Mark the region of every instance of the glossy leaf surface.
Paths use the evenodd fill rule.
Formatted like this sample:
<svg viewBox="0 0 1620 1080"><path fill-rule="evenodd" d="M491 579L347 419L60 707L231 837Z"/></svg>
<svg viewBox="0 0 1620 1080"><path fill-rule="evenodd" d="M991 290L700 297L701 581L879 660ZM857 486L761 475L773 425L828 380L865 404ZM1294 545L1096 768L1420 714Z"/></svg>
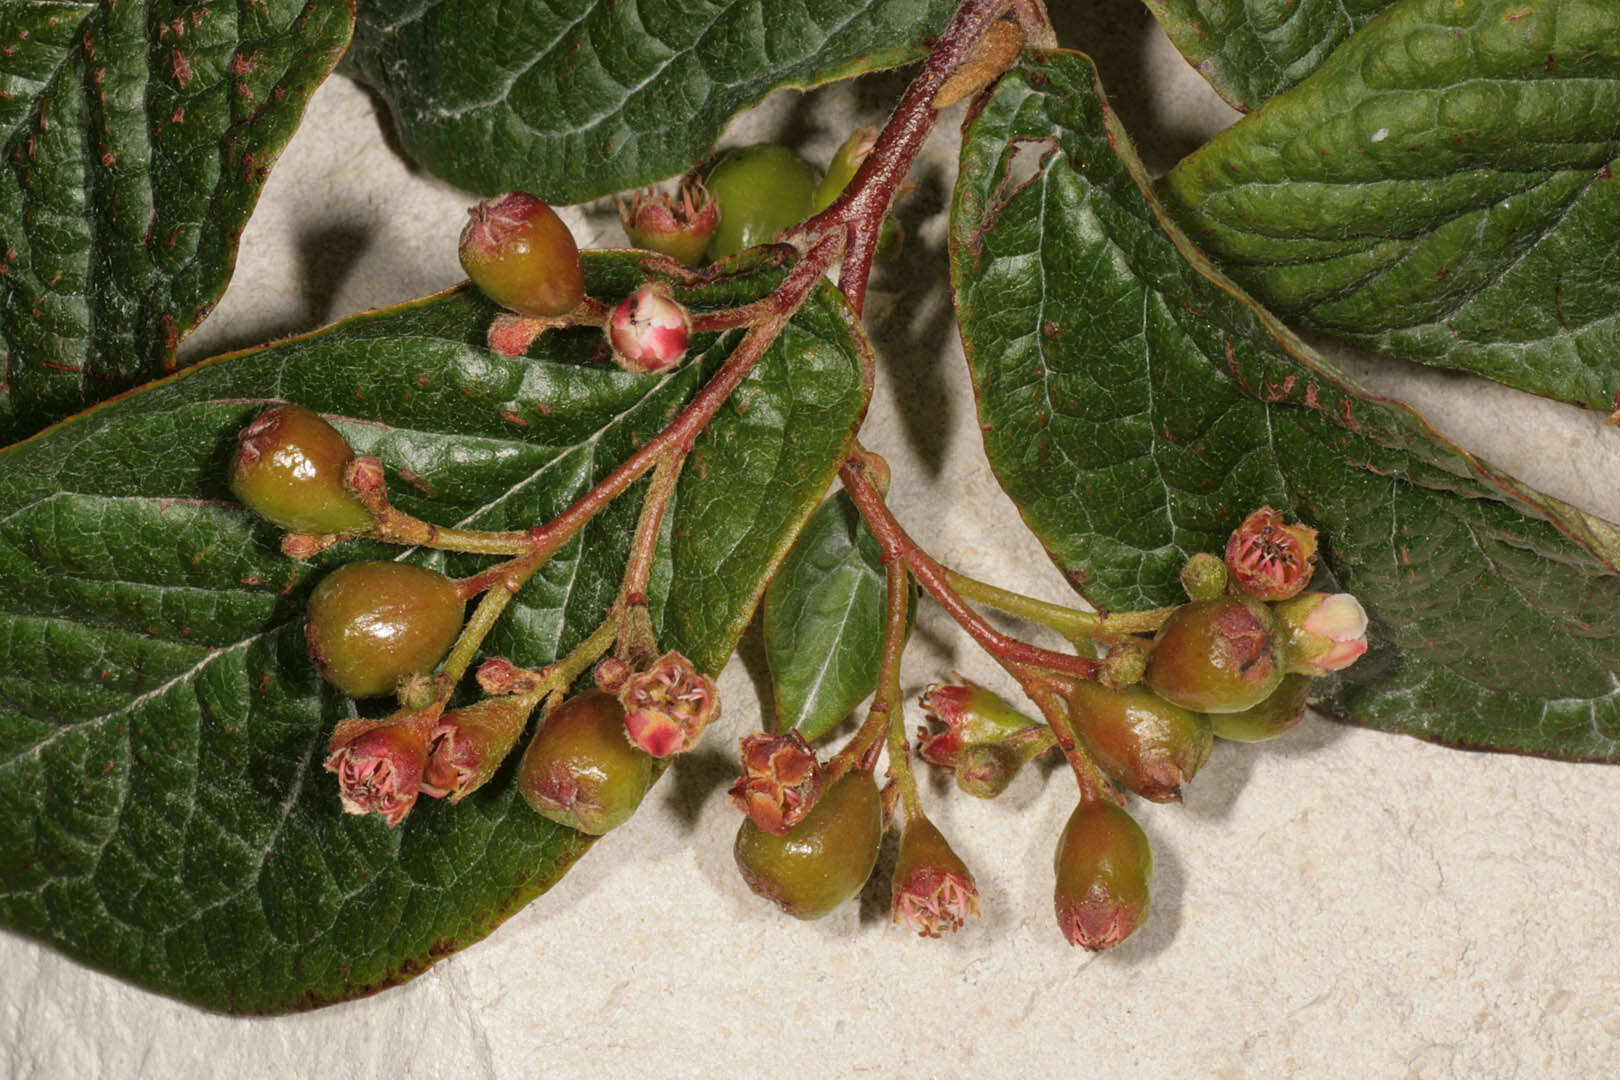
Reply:
<svg viewBox="0 0 1620 1080"><path fill-rule="evenodd" d="M9 659L0 697L0 922L150 988L230 1011L282 1011L353 997L410 977L444 954L479 938L565 872L586 840L531 813L511 786L512 763L460 806L423 800L400 828L343 813L322 762L329 730L352 706L317 677L304 653L303 600L329 567L343 561L399 555L384 545L350 541L305 564L281 556L276 532L229 499L224 476L236 430L269 399L292 399L328 415L359 451L384 461L395 503L431 521L494 529L523 528L552 518L667 422L724 358L740 334L697 336L691 363L666 377L631 376L610 365L598 330L547 333L524 358L502 358L482 344L493 308L464 289L352 319L306 337L212 361L74 419L0 454L0 640ZM724 662L774 567L832 479L870 392L870 355L839 295L824 286L699 439L679 485L649 592L660 639L713 671ZM645 479L567 544L516 596L484 650L530 666L550 662L594 630L617 591ZM626 294L639 277L630 257L609 252L588 258L593 295ZM697 308L757 298L775 278L763 273L684 295ZM409 554L463 576L491 559Z"/></svg>
<svg viewBox="0 0 1620 1080"><path fill-rule="evenodd" d="M1182 161L1167 179L1161 193L1189 235L1260 301L1296 325L1336 335L1403 359L1469 370L1521 389L1607 411L1616 407L1620 374L1620 180L1620 5L1590 0L1404 0L1351 39L1298 88L1272 100Z"/></svg>
<svg viewBox="0 0 1620 1080"><path fill-rule="evenodd" d="M920 58L924 37L942 27L956 6L949 0L825 0L785 3L774 0L700 0L694 3L567 0L546 4L490 4L482 0L363 0L350 64L389 101L406 150L433 174L481 194L524 188L556 203L572 203L649 183L679 172L706 156L732 115L780 87L807 87Z"/></svg>
<svg viewBox="0 0 1620 1080"><path fill-rule="evenodd" d="M1620 758L1620 548L1613 528L1527 489L1441 438L1410 408L1362 392L1206 264L1186 238L1167 226L1125 135L1102 105L1091 63L1076 54L1040 55L1007 78L967 132L952 222L952 275L989 458L1002 483L1061 568L1087 596L1109 609L1179 602L1178 569L1194 551L1221 552L1230 529L1250 510L1268 503L1322 531L1323 565L1317 585L1354 592L1372 613L1372 652L1340 678L1320 684L1326 710L1365 724L1452 744L1601 760Z"/></svg>
<svg viewBox="0 0 1620 1080"><path fill-rule="evenodd" d="M30 0L0 4L0 292L0 443L8 442L175 366L176 347L221 297L234 265L238 239L270 169L301 117L308 97L336 64L353 31L353 0L262 0L258 3L91 3L78 0Z"/></svg>

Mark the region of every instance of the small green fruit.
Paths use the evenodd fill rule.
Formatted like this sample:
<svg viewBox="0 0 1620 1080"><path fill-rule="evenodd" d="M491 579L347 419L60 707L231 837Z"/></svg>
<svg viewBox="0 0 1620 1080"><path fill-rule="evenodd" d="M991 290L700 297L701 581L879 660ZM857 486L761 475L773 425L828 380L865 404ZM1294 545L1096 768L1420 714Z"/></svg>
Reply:
<svg viewBox="0 0 1620 1080"><path fill-rule="evenodd" d="M566 314L578 306L585 293L584 273L578 247L570 231L547 203L525 192L511 192L472 207L460 238L460 261L473 283L493 301L522 315L555 316Z"/></svg>
<svg viewBox="0 0 1620 1080"><path fill-rule="evenodd" d="M593 688L562 703L547 716L525 751L518 770L518 789L534 810L550 820L592 835L602 835L626 821L639 806L654 780L654 758L627 741L623 708L614 696Z"/></svg>
<svg viewBox="0 0 1620 1080"><path fill-rule="evenodd" d="M1286 670L1286 641L1273 614L1263 603L1232 597L1190 602L1175 611L1160 629L1152 646L1144 681L1160 698L1199 713L1227 713L1241 711L1261 702L1275 690Z"/></svg>
<svg viewBox="0 0 1620 1080"><path fill-rule="evenodd" d="M1280 736L1297 725L1304 717L1313 679L1307 675L1291 674L1286 676L1271 695L1258 704L1240 712L1210 715L1214 734L1224 739L1245 742L1260 742Z"/></svg>
<svg viewBox="0 0 1620 1080"><path fill-rule="evenodd" d="M1153 861L1146 835L1125 810L1106 799L1081 803L1072 814L1061 835L1054 858L1055 877L1054 902L1056 917L1067 941L1091 951L1101 951L1119 945L1141 925L1149 911Z"/></svg>
<svg viewBox="0 0 1620 1080"><path fill-rule="evenodd" d="M763 831L748 818L742 822L733 851L742 875L753 892L772 901L795 918L807 920L822 918L856 894L870 876L876 862L882 831L882 814L879 793L870 774L851 771L824 791L807 816L781 836Z"/></svg>
<svg viewBox="0 0 1620 1080"><path fill-rule="evenodd" d="M771 240L781 231L810 215L819 181L815 169L789 148L772 144L761 144L731 151L712 169L704 185L720 210L720 222L709 244L709 259L715 260Z"/></svg>
<svg viewBox="0 0 1620 1080"><path fill-rule="evenodd" d="M1208 718L1168 702L1140 686L1114 691L1090 681L1077 681L1068 699L1070 717L1086 747L1101 768L1115 781L1145 798L1160 802L1179 800L1183 783L1191 780L1207 759L1213 742Z"/></svg>
<svg viewBox="0 0 1620 1080"><path fill-rule="evenodd" d="M452 581L437 571L412 564L389 562L356 562L336 568L311 593L307 608L306 637L309 655L324 677L346 694L358 698L392 694L403 676L431 671L447 653L462 628L465 604Z"/></svg>
<svg viewBox="0 0 1620 1080"><path fill-rule="evenodd" d="M356 454L338 431L312 410L291 403L268 407L238 433L239 443L231 465L229 487L234 495L257 514L283 529L314 534L365 532L373 522L370 514L343 482L344 471Z"/></svg>

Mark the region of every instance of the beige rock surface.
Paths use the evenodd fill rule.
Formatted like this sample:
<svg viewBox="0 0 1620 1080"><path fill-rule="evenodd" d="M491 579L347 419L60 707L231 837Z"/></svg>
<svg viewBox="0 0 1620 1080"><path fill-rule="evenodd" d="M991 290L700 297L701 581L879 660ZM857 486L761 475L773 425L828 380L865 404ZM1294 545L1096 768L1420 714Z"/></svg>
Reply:
<svg viewBox="0 0 1620 1080"><path fill-rule="evenodd" d="M1052 920L1050 850L1073 802L1066 775L1028 773L993 804L936 793L937 821L979 876L984 917L949 941L918 941L889 926L879 889L816 925L786 921L747 892L730 863L737 816L724 802L739 734L758 725L759 646L749 642L721 680L727 716L703 750L678 763L633 823L607 839L553 890L487 938L402 988L316 1013L280 1019L235 1019L201 1012L87 970L30 941L0 933L0 1074L18 1078L115 1077L610 1077L855 1076L1570 1077L1611 1073L1620 1025L1619 774L1606 767L1464 753L1312 719L1280 742L1250 749L1222 743L1182 807L1148 807L1140 816L1157 852L1156 911L1144 931L1117 952L1096 959L1062 945ZM387 145L369 99L343 78L321 89L244 238L237 281L188 350L209 355L445 287L461 278L453 249L467 197L410 170ZM906 262L877 276L867 318L884 356L866 441L894 464L896 511L915 535L953 566L1056 600L1064 588L985 468L944 279L943 211L954 162L954 125L944 124L916 178ZM1619 520L1620 432L1587 415L1461 378L1362 365L1381 388L1399 387L1469 445L1565 498ZM1113 0L1068 41L1095 47L1123 115L1161 169L1230 117L1130 2ZM806 101L782 95L734 126L728 142L781 132L825 159L852 117L875 117L901 84L880 76ZM910 694L954 668L1013 692L949 621L925 604L903 677ZM619 243L610 213L571 214L582 242Z"/></svg>

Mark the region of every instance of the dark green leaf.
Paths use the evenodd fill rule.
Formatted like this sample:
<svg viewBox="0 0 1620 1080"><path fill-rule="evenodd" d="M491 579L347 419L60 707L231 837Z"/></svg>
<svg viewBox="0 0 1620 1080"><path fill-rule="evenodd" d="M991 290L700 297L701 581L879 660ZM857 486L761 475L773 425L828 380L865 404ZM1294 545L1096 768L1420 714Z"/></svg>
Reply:
<svg viewBox="0 0 1620 1080"><path fill-rule="evenodd" d="M1601 760L1620 760L1620 546L1613 528L1522 487L1442 438L1406 406L1366 395L1207 265L1187 238L1165 225L1127 138L1102 105L1090 62L1071 53L1039 56L1008 76L966 134L953 213L951 268L991 466L1061 569L1101 606L1117 609L1178 602L1177 570L1192 552L1221 552L1228 531L1250 510L1267 503L1322 530L1324 566L1317 585L1353 591L1371 612L1373 652L1325 688L1327 709L1356 721L1452 744Z"/></svg>
<svg viewBox="0 0 1620 1080"><path fill-rule="evenodd" d="M167 4L32 0L0 4L0 131L4 137L0 195L0 443L8 442L174 366L176 347L221 297L234 265L237 241L269 170L297 124L309 95L337 63L354 27L352 0L269 0L240 4L173 2Z"/></svg>
<svg viewBox="0 0 1620 1080"><path fill-rule="evenodd" d="M351 63L390 103L405 149L431 173L482 194L524 188L560 204L575 202L645 184L677 173L707 155L731 116L777 88L812 86L917 59L925 36L943 26L956 6L952 0L819 0L813 3L783 3L778 0L656 0L630 5L602 0L561 0L546 4L491 4L483 0L363 0Z"/></svg>
<svg viewBox="0 0 1620 1080"><path fill-rule="evenodd" d="M1390 6L1396 0L1246 0L1237 4L1227 0L1144 0L1175 45L1227 102L1246 111L1291 87L1315 71L1342 41Z"/></svg>
<svg viewBox="0 0 1620 1080"><path fill-rule="evenodd" d="M796 728L812 741L829 732L875 689L880 672L886 608L886 578L880 547L847 495L842 493L824 503L813 515L767 591L764 608L764 637L775 702L775 730L782 733Z"/></svg>
<svg viewBox="0 0 1620 1080"><path fill-rule="evenodd" d="M347 559L389 557L395 549L355 541L325 553L317 567L280 556L275 531L229 500L223 481L235 430L269 398L290 398L332 415L357 449L383 459L397 504L430 520L501 529L535 524L554 516L663 425L725 356L739 334L698 337L695 360L667 378L630 376L605 363L601 333L584 329L543 335L528 359L505 359L482 346L491 306L463 289L361 317L299 339L210 362L78 417L0 455L0 641L8 660L0 701L0 922L151 988L231 1011L278 1011L347 998L408 978L445 953L480 937L563 873L586 841L530 813L504 774L460 806L425 802L395 831L376 817L344 816L322 761L327 735L348 704L313 673L302 646L302 602L325 568ZM870 355L838 293L824 286L699 440L681 481L650 603L663 640L713 671L724 661L778 559L831 480L868 398ZM520 592L485 648L527 665L545 664L597 626L614 595L638 512L640 486L602 513ZM623 254L589 258L593 294L624 293L638 275ZM754 277L703 293L707 304L755 298L770 281ZM464 574L490 560L417 556Z"/></svg>
<svg viewBox="0 0 1620 1080"><path fill-rule="evenodd" d="M1161 193L1187 232L1222 261L1227 272L1270 308L1299 325L1342 336L1401 358L1473 371L1519 388L1594 408L1613 409L1620 386L1620 266L1612 256L1620 240L1620 56L1620 5L1579 0L1404 0L1356 36L1298 88L1268 103L1184 160L1167 179Z"/></svg>

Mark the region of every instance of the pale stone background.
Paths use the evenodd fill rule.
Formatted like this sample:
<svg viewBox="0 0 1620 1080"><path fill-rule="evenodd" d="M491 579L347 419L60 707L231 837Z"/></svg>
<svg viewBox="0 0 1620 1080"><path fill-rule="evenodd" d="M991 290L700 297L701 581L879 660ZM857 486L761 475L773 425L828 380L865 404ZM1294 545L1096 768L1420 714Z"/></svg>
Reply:
<svg viewBox="0 0 1620 1080"><path fill-rule="evenodd" d="M203 1012L90 971L29 940L0 934L0 1074L20 1078L229 1076L234 1078L896 1076L1536 1077L1610 1074L1620 1028L1618 774L1613 768L1459 752L1312 719L1280 742L1253 749L1221 744L1182 807L1146 807L1140 816L1157 852L1156 909L1147 927L1117 952L1096 959L1062 944L1051 915L1050 851L1074 798L1065 774L1029 770L1000 801L935 797L937 820L979 876L984 917L950 941L918 941L887 925L882 888L816 925L785 920L743 888L729 856L738 816L724 802L737 735L758 725L759 647L748 642L721 681L728 716L703 750L678 764L633 823L608 838L551 892L477 944L407 985L358 1002L282 1019L235 1019ZM467 198L412 170L391 150L367 95L339 77L320 90L245 236L235 285L188 349L210 355L438 289L461 278L453 250ZM945 283L942 214L956 150L954 122L937 133L904 214L912 234L904 265L878 275L867 318L884 356L866 441L894 464L896 510L914 534L951 565L1058 600L1065 590L1031 537L984 528L1015 517L984 465ZM1598 417L1456 377L1370 366L1371 379L1416 401L1459 438L1532 482L1616 521L1620 432ZM1111 0L1067 17L1066 43L1091 48L1150 165L1161 169L1233 116L1181 62L1134 0ZM779 136L824 162L854 118L877 120L902 83L884 75L804 99L782 94L732 128L727 142ZM955 667L1012 693L987 659L927 604L903 676L911 693ZM611 214L572 215L582 242L621 243Z"/></svg>

